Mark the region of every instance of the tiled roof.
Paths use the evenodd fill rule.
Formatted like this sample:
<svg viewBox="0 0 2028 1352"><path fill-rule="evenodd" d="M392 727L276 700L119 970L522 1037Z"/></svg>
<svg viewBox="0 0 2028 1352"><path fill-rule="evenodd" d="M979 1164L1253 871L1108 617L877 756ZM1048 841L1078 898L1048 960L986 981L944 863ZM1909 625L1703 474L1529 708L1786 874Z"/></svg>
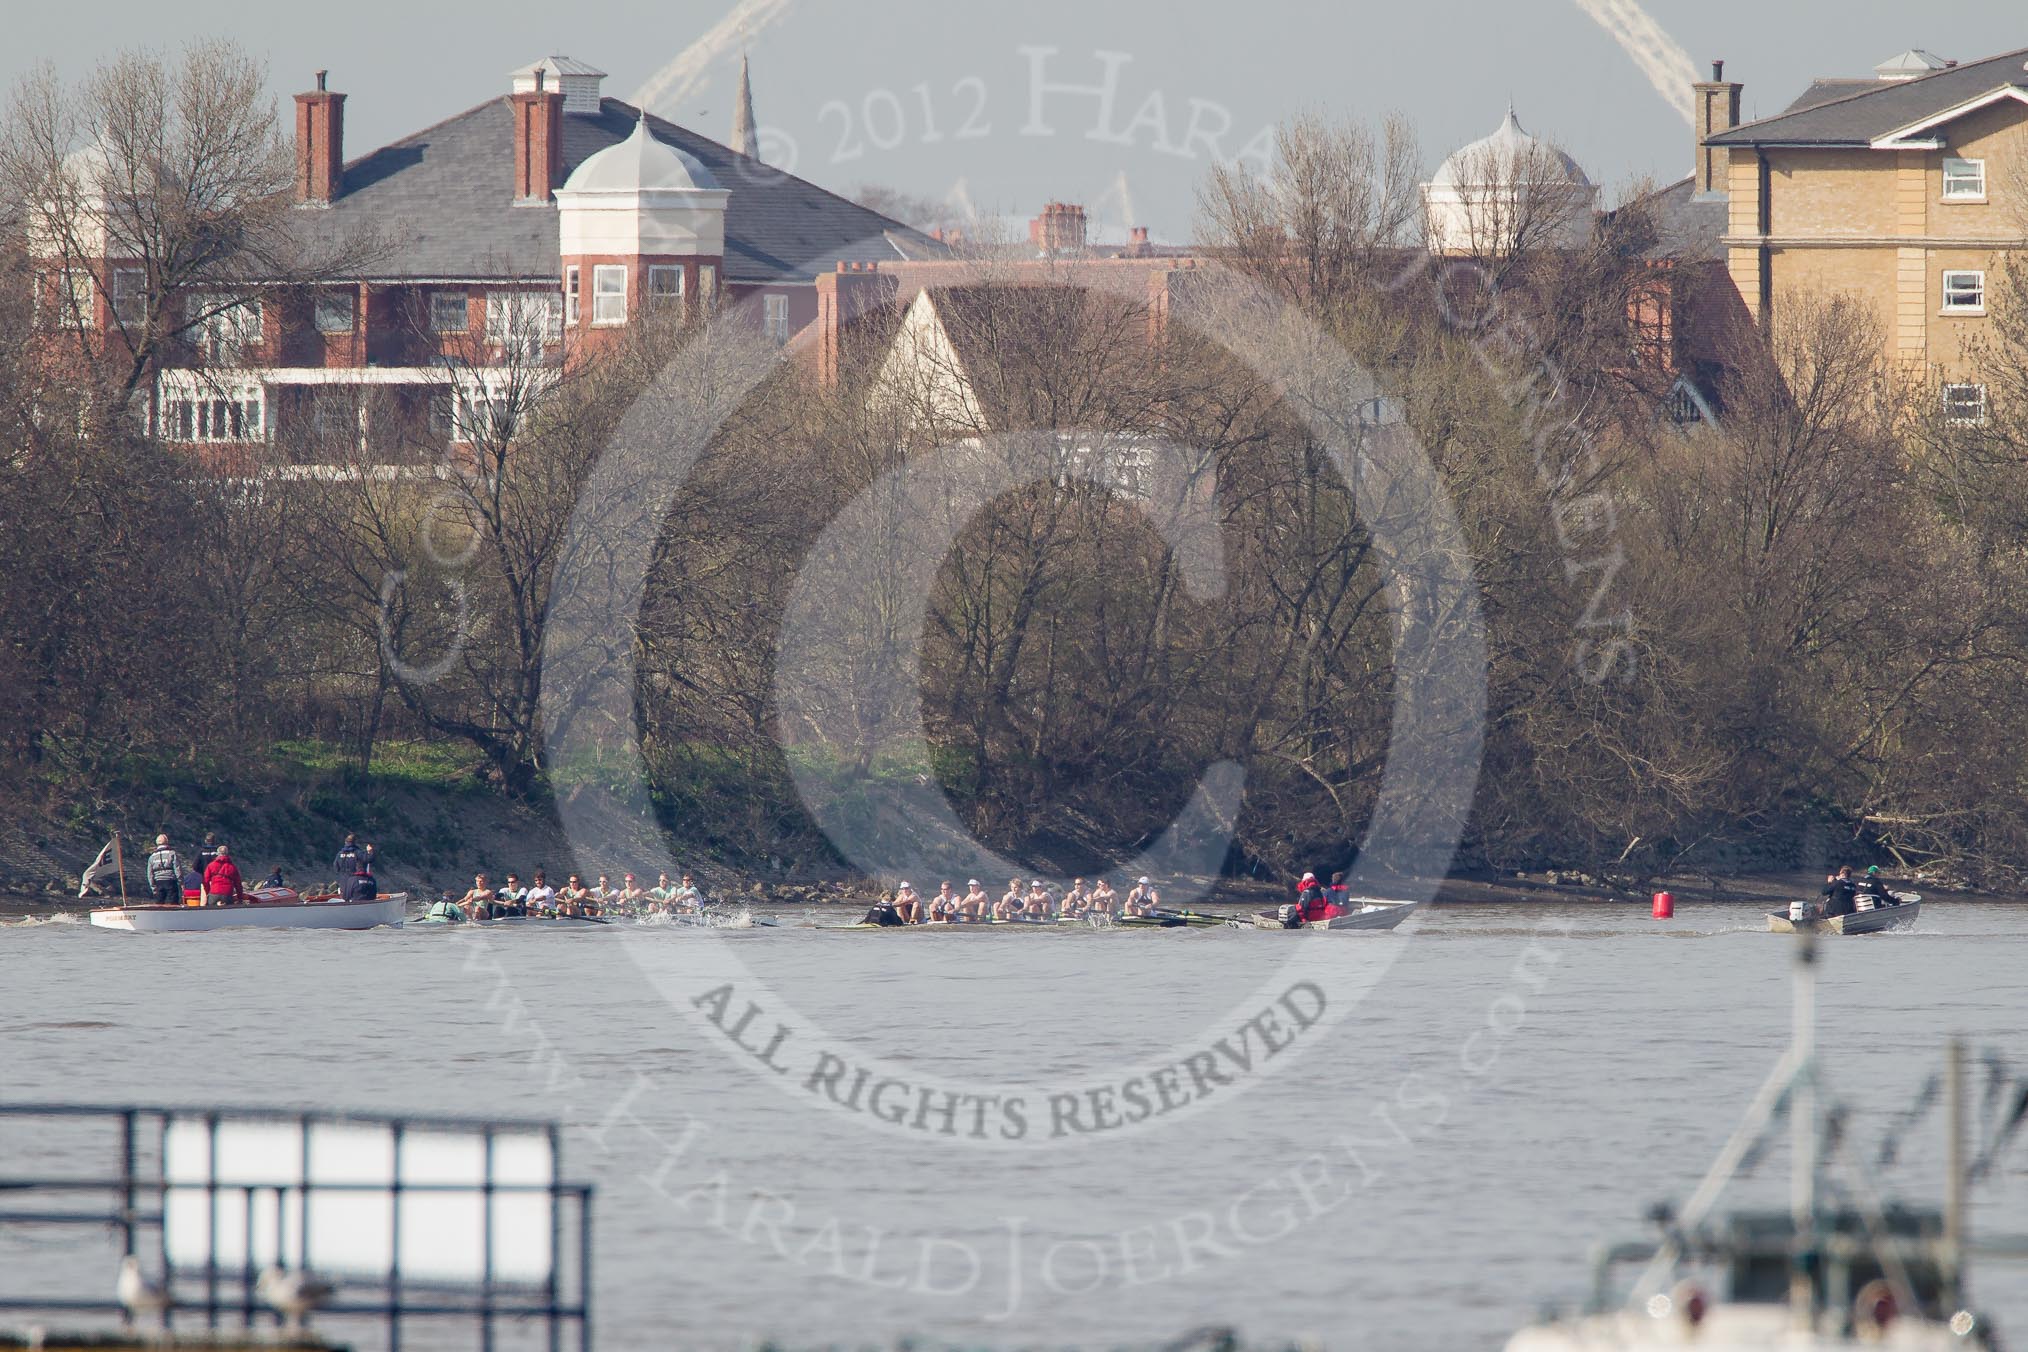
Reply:
<svg viewBox="0 0 2028 1352"><path fill-rule="evenodd" d="M1726 256L1718 241L1727 229L1729 205L1724 195L1699 197L1693 174L1648 196L1656 233L1655 241L1644 250L1644 257L1692 262L1713 261Z"/></svg>
<svg viewBox="0 0 2028 1352"><path fill-rule="evenodd" d="M2028 49L2021 49L1904 80L1820 81L1785 113L1745 124L1709 138L1714 145L1865 145L1900 128L2009 85L2028 87L2028 72L2023 65ZM1848 93L1831 87L1850 84Z"/></svg>
<svg viewBox="0 0 2028 1352"><path fill-rule="evenodd" d="M513 187L513 122L510 102L504 95L353 161L344 169L343 192L329 207L300 211L300 229L311 241L329 244L375 231L387 246L361 272L374 279L427 278L556 277L560 230L554 204L515 205ZM648 122L655 137L695 157L731 195L727 208L724 280L736 283L809 280L843 260L870 261L940 256L943 247L911 228L650 114ZM562 115L563 175L592 155L626 139L640 118L637 108L607 97L599 113Z"/></svg>

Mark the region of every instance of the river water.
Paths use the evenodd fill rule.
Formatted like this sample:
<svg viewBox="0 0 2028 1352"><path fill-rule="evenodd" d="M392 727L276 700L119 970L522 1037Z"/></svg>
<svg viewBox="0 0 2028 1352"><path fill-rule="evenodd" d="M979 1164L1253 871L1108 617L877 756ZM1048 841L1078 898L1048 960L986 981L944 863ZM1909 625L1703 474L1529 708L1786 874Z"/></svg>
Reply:
<svg viewBox="0 0 2028 1352"><path fill-rule="evenodd" d="M1594 1240L1643 1237L1648 1203L1687 1197L1788 1040L1792 941L1765 934L1753 907L1683 905L1671 922L1618 906L1458 905L1427 910L1394 935L1343 937L1204 931L824 932L836 913L779 913L780 926L742 931L608 929L132 936L51 920L0 929L0 1017L6 1098L314 1107L565 1118L565 1174L597 1184L595 1327L602 1347L878 1346L906 1336L969 1346L1147 1345L1203 1324L1236 1327L1252 1345L1305 1337L1329 1348L1494 1348L1546 1303L1580 1295ZM1819 997L1826 1080L1854 1108L1846 1153L1863 1161L1959 1032L2028 1066L2028 905L1933 905L1913 932L1824 943ZM1881 1191L1929 1205L1941 1199L1942 1120L1934 1113L1913 1131ZM1974 1206L1974 1227L2028 1230L2028 1142ZM2028 1270L1975 1269L1974 1295L2004 1331L2028 1329ZM1786 1197L1787 1157L1778 1146L1734 1196L1776 1206Z"/></svg>

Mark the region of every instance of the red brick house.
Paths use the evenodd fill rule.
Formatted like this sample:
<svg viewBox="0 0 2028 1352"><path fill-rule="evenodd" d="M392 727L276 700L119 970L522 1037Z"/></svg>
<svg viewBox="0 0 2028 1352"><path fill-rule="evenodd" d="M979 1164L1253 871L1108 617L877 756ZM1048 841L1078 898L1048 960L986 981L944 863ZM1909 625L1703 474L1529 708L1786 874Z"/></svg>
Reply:
<svg viewBox="0 0 2028 1352"><path fill-rule="evenodd" d="M840 266L942 256L941 242L756 159L602 93L603 73L580 61L553 55L515 71L504 94L358 158L344 159L344 94L318 87L296 97L296 209L291 222L307 253L369 238L356 273L321 279L316 287L241 287L253 297L191 320L178 345L185 355L156 372L143 416L163 440L213 446L276 441L306 423L372 443L375 416L425 422L447 441L463 440L461 412L496 399L494 370L560 363L654 308L698 309L745 302L769 334L783 344L818 316L817 280ZM88 325L117 325L140 277L116 258L47 259L41 285ZM187 313L201 315L206 297L195 296Z"/></svg>

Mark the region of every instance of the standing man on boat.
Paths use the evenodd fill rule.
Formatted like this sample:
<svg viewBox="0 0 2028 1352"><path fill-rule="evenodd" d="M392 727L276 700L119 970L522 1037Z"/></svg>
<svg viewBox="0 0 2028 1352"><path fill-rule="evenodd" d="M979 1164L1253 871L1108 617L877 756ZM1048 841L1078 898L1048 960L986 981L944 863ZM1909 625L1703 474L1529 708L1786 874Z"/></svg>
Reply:
<svg viewBox="0 0 2028 1352"><path fill-rule="evenodd" d="M220 845L210 863L205 867L203 877L204 905L243 904L247 899L241 874L232 861L228 847Z"/></svg>
<svg viewBox="0 0 2028 1352"><path fill-rule="evenodd" d="M147 880L152 890L155 905L181 906L184 899L182 895L185 867L178 854L170 845L170 838L165 834L158 834L155 840L155 848L148 858L145 871Z"/></svg>
<svg viewBox="0 0 2028 1352"><path fill-rule="evenodd" d="M341 881L355 875L360 855L355 833L348 833L337 853L334 863L334 876Z"/></svg>

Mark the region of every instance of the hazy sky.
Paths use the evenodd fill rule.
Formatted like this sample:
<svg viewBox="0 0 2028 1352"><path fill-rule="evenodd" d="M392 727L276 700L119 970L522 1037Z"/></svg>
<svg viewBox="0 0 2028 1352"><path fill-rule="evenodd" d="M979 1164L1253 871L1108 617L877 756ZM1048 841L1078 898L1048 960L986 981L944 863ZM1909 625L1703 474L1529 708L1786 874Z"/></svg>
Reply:
<svg viewBox="0 0 2028 1352"><path fill-rule="evenodd" d="M1527 129L1560 141L1609 192L1640 179L1673 180L1690 169L1690 132L1636 64L1574 0L1439 0L1387 5L1258 0L1242 5L1194 0L1040 0L985 6L955 0L747 0L775 15L751 36L756 105L775 161L840 192L873 182L939 198L961 190L979 211L1025 218L1051 197L1085 202L1108 225L1148 224L1160 238L1188 237L1195 188L1213 150L1235 157L1278 119L1305 107L1360 120L1399 110L1415 124L1427 163L1495 126L1510 97ZM74 75L123 44L173 47L194 32L230 33L269 62L279 97L308 87L320 66L347 95L348 159L505 91L509 69L558 50L609 70L607 92L625 98L726 16L734 0L657 0L657 4L499 0L480 6L421 0L348 0L340 6L294 6L221 0L172 7L155 0L99 0L75 7L13 2L0 67L6 84L44 58ZM1647 15L1703 69L1716 56L1744 86L1747 116L1777 112L1815 75L1857 75L1911 45L1963 60L2028 45L2028 19L2019 5L1855 0L1643 0ZM680 120L722 140L729 128L737 55L729 53L675 111ZM1043 83L1099 87L1113 69L1111 120L1101 121L1098 94L1043 91L1037 118L1037 62Z"/></svg>

